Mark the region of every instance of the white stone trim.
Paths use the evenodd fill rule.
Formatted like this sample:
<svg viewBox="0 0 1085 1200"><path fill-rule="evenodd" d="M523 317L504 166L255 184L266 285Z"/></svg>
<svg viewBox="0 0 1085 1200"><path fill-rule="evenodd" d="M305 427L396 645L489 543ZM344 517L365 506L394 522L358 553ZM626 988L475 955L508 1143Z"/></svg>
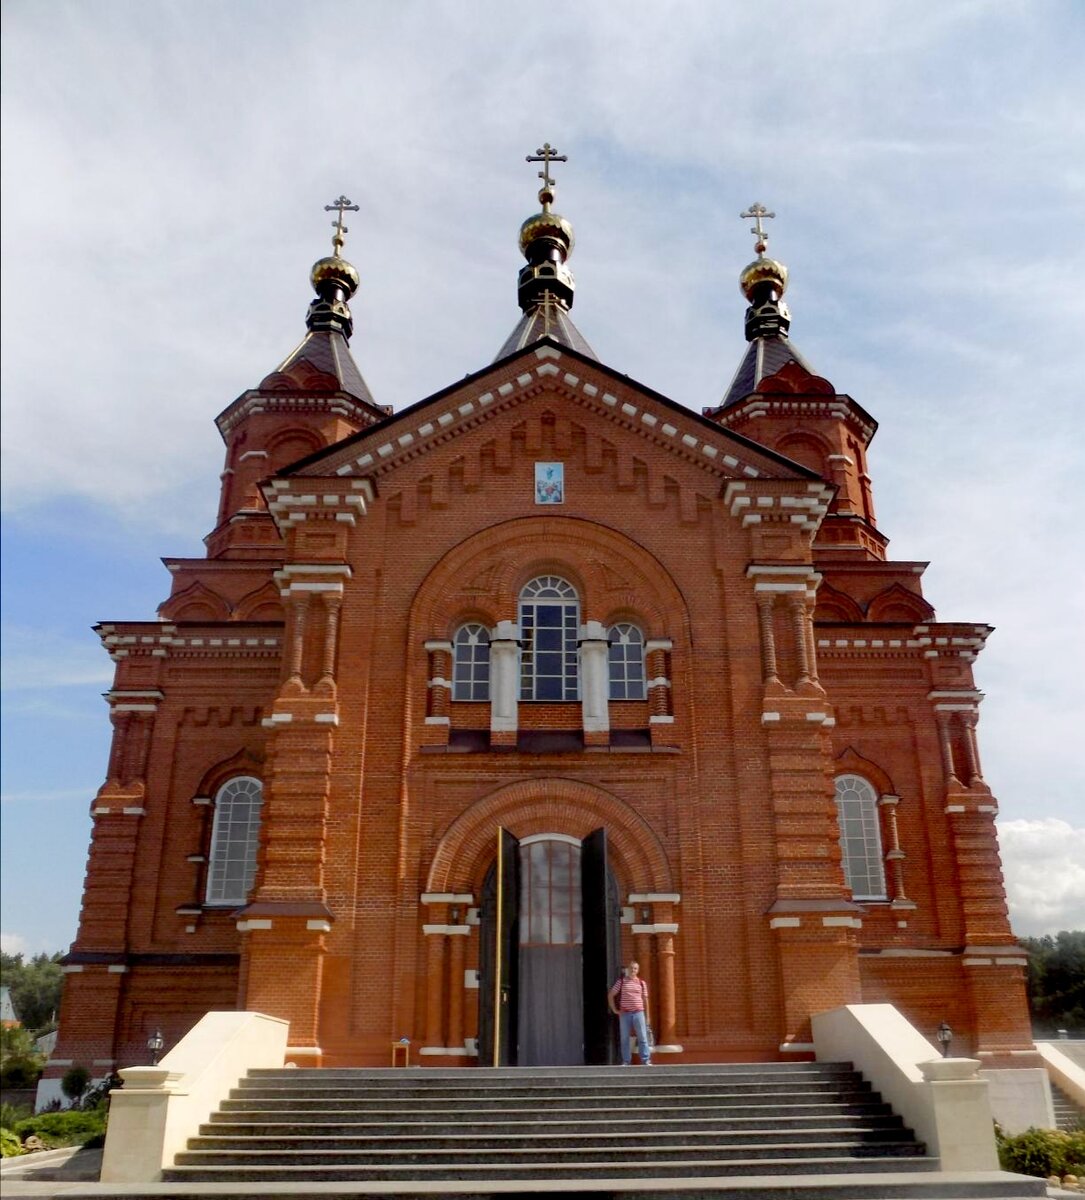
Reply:
<svg viewBox="0 0 1085 1200"><path fill-rule="evenodd" d="M681 903L681 896L679 893L630 893L627 898L630 904L643 903Z"/></svg>
<svg viewBox="0 0 1085 1200"><path fill-rule="evenodd" d="M633 924L632 931L635 934L677 934L680 926L676 923L657 923L655 924Z"/></svg>
<svg viewBox="0 0 1085 1200"><path fill-rule="evenodd" d="M649 724L672 724L676 721L674 715L664 714L657 714L649 716Z"/></svg>
<svg viewBox="0 0 1085 1200"><path fill-rule="evenodd" d="M332 927L331 922L326 919L321 918L307 919L306 926L306 930L324 933L330 933Z"/></svg>
<svg viewBox="0 0 1085 1200"><path fill-rule="evenodd" d="M239 932L248 932L254 930L269 930L273 928L273 923L271 919L267 918L253 918L240 920L236 922L236 927Z"/></svg>
<svg viewBox="0 0 1085 1200"><path fill-rule="evenodd" d="M801 927L801 919L796 916L775 916L769 919L769 925L770 929L783 928L796 928Z"/></svg>
<svg viewBox="0 0 1085 1200"><path fill-rule="evenodd" d="M644 651L645 655L654 651L659 651L670 652L673 648L673 639L669 638L652 638L646 640L644 644Z"/></svg>
<svg viewBox="0 0 1085 1200"><path fill-rule="evenodd" d="M419 898L421 904L452 903L471 904L474 900L473 893L422 893Z"/></svg>

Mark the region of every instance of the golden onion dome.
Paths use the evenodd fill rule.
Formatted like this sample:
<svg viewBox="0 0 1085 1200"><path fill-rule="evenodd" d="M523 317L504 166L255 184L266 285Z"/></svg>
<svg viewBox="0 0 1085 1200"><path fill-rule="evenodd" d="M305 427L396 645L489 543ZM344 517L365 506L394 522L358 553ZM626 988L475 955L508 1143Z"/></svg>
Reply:
<svg viewBox="0 0 1085 1200"><path fill-rule="evenodd" d="M543 238L557 239L564 243L567 255L572 251L574 243L574 231L571 222L559 214L551 211L542 211L526 219L520 228L519 243L521 252L526 256L530 245Z"/></svg>
<svg viewBox="0 0 1085 1200"><path fill-rule="evenodd" d="M749 265L740 273L740 287L747 299L752 301L754 288L759 284L766 282L774 283L781 296L786 289L788 277L788 270L781 262L765 257L760 257Z"/></svg>
<svg viewBox="0 0 1085 1200"><path fill-rule="evenodd" d="M326 282L330 282L339 286L346 292L348 298L355 293L360 283L359 273L353 265L344 259L334 255L319 259L311 268L310 279L315 291L320 292L320 285Z"/></svg>

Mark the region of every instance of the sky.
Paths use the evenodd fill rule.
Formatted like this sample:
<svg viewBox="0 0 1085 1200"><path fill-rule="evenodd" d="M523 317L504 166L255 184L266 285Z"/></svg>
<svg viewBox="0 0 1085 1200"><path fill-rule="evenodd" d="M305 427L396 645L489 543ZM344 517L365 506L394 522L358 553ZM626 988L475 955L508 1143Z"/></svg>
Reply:
<svg viewBox="0 0 1085 1200"><path fill-rule="evenodd" d="M790 266L791 337L809 363L881 422L870 456L879 524L896 559L931 561L923 585L940 618L996 626L976 666L984 772L1000 802L999 829L1014 926L1019 936L1085 928L1085 768L1081 765L1085 348L1085 6L1072 0L816 0L771 6L715 0L527 5L508 0L286 3L281 0L4 0L2 79L3 298L2 928L5 951L63 951L74 938L90 827L89 805L107 767L110 664L90 628L99 619L152 619L169 586L160 556L199 556L214 521L223 449L212 418L283 359L303 334L310 263L331 250L328 203L344 192L356 203L345 252L361 273L352 350L377 401L399 409L488 364L515 323L518 224L535 210L536 168L524 159L546 140L563 152L556 207L575 223L576 322L603 362L695 410L719 401L744 351L738 273L754 254L744 210L756 200L772 209L770 253Z"/></svg>

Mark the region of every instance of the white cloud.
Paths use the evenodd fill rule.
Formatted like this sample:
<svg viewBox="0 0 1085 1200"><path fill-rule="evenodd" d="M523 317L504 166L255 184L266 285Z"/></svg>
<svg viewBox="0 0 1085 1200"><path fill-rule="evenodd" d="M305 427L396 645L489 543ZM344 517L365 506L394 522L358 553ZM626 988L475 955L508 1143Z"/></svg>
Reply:
<svg viewBox="0 0 1085 1200"><path fill-rule="evenodd" d="M1085 828L1076 828L1060 818L1013 819L999 822L998 829L1012 925L1018 936L1030 936L1056 932L1063 929L1085 930Z"/></svg>
<svg viewBox="0 0 1085 1200"><path fill-rule="evenodd" d="M5 625L2 634L2 657L0 663L0 685L4 691L25 690L41 691L46 689L110 683L113 677L113 665L93 636L76 639L46 628Z"/></svg>
<svg viewBox="0 0 1085 1200"><path fill-rule="evenodd" d="M0 951L7 954L13 955L22 953L25 954L27 949L26 940L21 935L4 932L0 932Z"/></svg>

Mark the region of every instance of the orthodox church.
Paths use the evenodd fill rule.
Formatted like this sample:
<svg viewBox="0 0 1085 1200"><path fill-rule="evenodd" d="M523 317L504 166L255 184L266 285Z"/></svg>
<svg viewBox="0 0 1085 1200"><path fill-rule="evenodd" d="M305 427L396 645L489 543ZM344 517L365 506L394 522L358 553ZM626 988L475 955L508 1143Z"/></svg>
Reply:
<svg viewBox="0 0 1085 1200"><path fill-rule="evenodd" d="M867 453L877 422L810 365L791 340L784 265L766 255L765 208L752 206L757 257L740 274L747 348L719 402L696 413L601 362L573 321L572 224L556 210L550 145L528 159L542 163L539 210L520 227L519 319L490 364L396 413L375 401L349 348L358 271L343 257L345 196L335 202L333 253L315 263L304 338L280 364L216 418L226 448L217 520L201 558L166 558L172 586L155 620L103 622L96 630L115 664L108 777L97 794L79 933L67 957L60 1041L47 1074L81 1062L98 1074L146 1060L149 1034L174 1044L210 1009L251 1009L290 1021L288 1061L307 1066L388 1065L397 1045L423 1066L614 1062L614 1030L605 995L622 962L635 957L648 984L658 1062L769 1061L812 1055L811 1015L848 1003L891 1002L928 1037L946 1021L958 1050L993 1066L1036 1065L1025 998L1025 959L1010 930L995 831L996 803L980 769L973 663L991 629L986 624L940 622L921 588L925 563L892 560L876 520Z"/></svg>

